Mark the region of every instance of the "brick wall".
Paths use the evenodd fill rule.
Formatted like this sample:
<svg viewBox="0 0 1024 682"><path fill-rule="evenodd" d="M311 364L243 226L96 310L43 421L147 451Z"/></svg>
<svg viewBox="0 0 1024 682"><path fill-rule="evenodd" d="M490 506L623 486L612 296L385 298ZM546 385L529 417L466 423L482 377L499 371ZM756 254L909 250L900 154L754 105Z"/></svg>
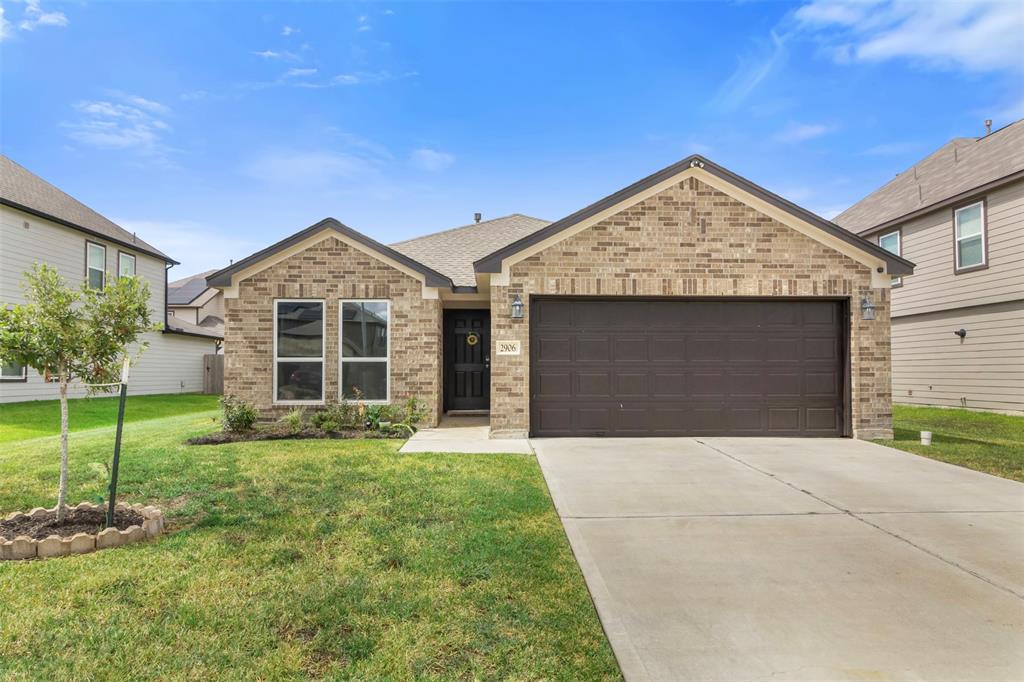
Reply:
<svg viewBox="0 0 1024 682"><path fill-rule="evenodd" d="M498 356L492 352L491 381L491 436L524 436L529 428L529 303L531 295L668 296L821 296L850 298L853 312L851 335L852 430L857 438L891 437L889 290L871 289L870 269L693 178L688 179L512 266L509 286L492 286L491 295L493 340L520 340L523 350L520 356ZM858 302L869 295L876 305L876 321L862 321ZM508 306L517 292L527 306L524 319L511 319Z"/></svg>
<svg viewBox="0 0 1024 682"><path fill-rule="evenodd" d="M328 238L240 282L238 298L225 299L225 395L233 395L255 404L263 418L277 418L293 408L273 404L273 299L325 299L325 397L329 403L338 399L338 375L339 299L390 299L390 357L391 399L397 403L414 396L428 405L430 425L435 425L439 416L441 376L441 310L439 300L424 300L420 282L334 237Z"/></svg>

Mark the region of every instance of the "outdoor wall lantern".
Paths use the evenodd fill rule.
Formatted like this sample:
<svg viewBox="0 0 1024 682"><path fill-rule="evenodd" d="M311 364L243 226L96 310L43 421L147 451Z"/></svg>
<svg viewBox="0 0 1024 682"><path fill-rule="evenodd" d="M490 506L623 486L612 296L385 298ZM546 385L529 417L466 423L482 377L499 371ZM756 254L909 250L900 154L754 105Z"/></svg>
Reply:
<svg viewBox="0 0 1024 682"><path fill-rule="evenodd" d="M865 297L861 300L862 320L875 320L875 306L871 300Z"/></svg>
<svg viewBox="0 0 1024 682"><path fill-rule="evenodd" d="M511 304L511 317L517 319L524 318L524 305L520 295L516 294Z"/></svg>

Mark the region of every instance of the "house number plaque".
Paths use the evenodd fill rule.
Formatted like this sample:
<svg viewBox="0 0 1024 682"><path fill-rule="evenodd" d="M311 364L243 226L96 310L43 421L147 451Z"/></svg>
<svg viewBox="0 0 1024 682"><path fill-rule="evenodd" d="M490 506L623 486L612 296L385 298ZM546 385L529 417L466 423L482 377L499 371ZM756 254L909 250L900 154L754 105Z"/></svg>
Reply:
<svg viewBox="0 0 1024 682"><path fill-rule="evenodd" d="M520 355L521 351L521 346L520 341L499 341L496 342L496 351L497 355Z"/></svg>

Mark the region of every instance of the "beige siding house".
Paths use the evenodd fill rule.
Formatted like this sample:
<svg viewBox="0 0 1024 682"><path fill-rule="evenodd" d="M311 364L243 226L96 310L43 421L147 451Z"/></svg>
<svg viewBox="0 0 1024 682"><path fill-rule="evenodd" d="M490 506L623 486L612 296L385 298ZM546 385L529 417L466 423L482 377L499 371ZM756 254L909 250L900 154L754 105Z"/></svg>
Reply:
<svg viewBox="0 0 1024 682"><path fill-rule="evenodd" d="M206 277L216 272L211 270L170 282L167 294L169 322L175 325L212 332L221 337L223 336L224 322L224 302L223 293L218 289L206 285Z"/></svg>
<svg viewBox="0 0 1024 682"><path fill-rule="evenodd" d="M758 435L874 438L891 434L889 280L912 273L914 264L815 215L700 156L688 157L553 223L516 214L385 246L330 217L206 278L225 298L225 392L252 403L269 419L302 405L314 409L344 400L393 403L416 397L426 404L433 424L443 415L488 414L492 437Z"/></svg>
<svg viewBox="0 0 1024 682"><path fill-rule="evenodd" d="M914 275L894 280L892 294L893 400L900 403L957 407L1024 414L1024 120L982 137L955 139L837 217L836 223L904 256L916 264Z"/></svg>
<svg viewBox="0 0 1024 682"><path fill-rule="evenodd" d="M103 217L6 157L0 156L0 296L4 305L24 303L23 274L35 263L45 263L55 268L70 285L89 280L94 286L102 286L110 278L131 274L143 278L150 286L152 319L164 322L167 269L176 262L151 245ZM201 391L203 387L203 355L215 352L221 337L206 330L185 330L172 322L163 331L147 333L144 337L150 344L131 374L130 394L176 393ZM0 402L56 399L56 387L28 368L5 363L0 374ZM85 396L84 386L72 386L72 396Z"/></svg>

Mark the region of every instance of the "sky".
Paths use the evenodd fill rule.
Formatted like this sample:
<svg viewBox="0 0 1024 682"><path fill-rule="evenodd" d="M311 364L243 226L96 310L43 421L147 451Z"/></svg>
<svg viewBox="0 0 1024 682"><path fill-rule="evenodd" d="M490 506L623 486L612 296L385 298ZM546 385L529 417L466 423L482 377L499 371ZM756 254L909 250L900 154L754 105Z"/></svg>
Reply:
<svg viewBox="0 0 1024 682"><path fill-rule="evenodd" d="M142 2L7 0L0 21L0 147L4 154L177 259L171 278L226 265L329 216L386 244L471 222L475 211L489 218L516 212L554 221L695 152L829 219L953 137L981 136L986 117L998 128L1024 116L1024 2L865 2L521 3Z"/></svg>

